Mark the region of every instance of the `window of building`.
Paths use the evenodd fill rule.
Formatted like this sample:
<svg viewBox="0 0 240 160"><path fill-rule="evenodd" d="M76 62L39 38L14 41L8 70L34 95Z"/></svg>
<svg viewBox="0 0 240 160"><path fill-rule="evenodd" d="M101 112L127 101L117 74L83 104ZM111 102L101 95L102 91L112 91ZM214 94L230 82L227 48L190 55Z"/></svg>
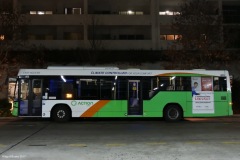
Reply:
<svg viewBox="0 0 240 160"><path fill-rule="evenodd" d="M176 40L180 40L182 37L182 35L170 35L166 34L168 35L160 35L160 39L163 40L167 40L171 41Z"/></svg>
<svg viewBox="0 0 240 160"><path fill-rule="evenodd" d="M64 10L65 14L82 14L82 12L81 8L65 8L65 12Z"/></svg>
<svg viewBox="0 0 240 160"><path fill-rule="evenodd" d="M166 40L166 35L160 35L160 40Z"/></svg>
<svg viewBox="0 0 240 160"><path fill-rule="evenodd" d="M143 11L135 11L130 10L126 11L119 11L119 15L143 15Z"/></svg>
<svg viewBox="0 0 240 160"><path fill-rule="evenodd" d="M119 39L122 40L143 40L144 39L144 35L119 35Z"/></svg>
<svg viewBox="0 0 240 160"><path fill-rule="evenodd" d="M54 39L53 35L45 35L45 40L53 40Z"/></svg>
<svg viewBox="0 0 240 160"><path fill-rule="evenodd" d="M46 14L50 15L54 13L51 11L45 11L45 15Z"/></svg>
<svg viewBox="0 0 240 160"><path fill-rule="evenodd" d="M138 15L143 15L143 12L141 11L136 11L135 14Z"/></svg>
<svg viewBox="0 0 240 160"><path fill-rule="evenodd" d="M50 34L28 34L27 37L28 40L54 40L54 36Z"/></svg>
<svg viewBox="0 0 240 160"><path fill-rule="evenodd" d="M64 39L67 40L82 40L83 38L84 37L80 35L83 35L80 33L69 32L65 32L64 35Z"/></svg>
<svg viewBox="0 0 240 160"><path fill-rule="evenodd" d="M161 11L160 10L159 15L180 15L180 12L172 11L167 11L169 10L165 11Z"/></svg>
<svg viewBox="0 0 240 160"><path fill-rule="evenodd" d="M36 40L36 36L31 34L29 35L28 36L28 40Z"/></svg>
<svg viewBox="0 0 240 160"><path fill-rule="evenodd" d="M37 11L30 11L31 16L33 14L37 14Z"/></svg>
<svg viewBox="0 0 240 160"><path fill-rule="evenodd" d="M174 37L174 35L166 35L168 41L169 40L175 40Z"/></svg>
<svg viewBox="0 0 240 160"><path fill-rule="evenodd" d="M5 36L4 35L0 35L0 40L4 41L3 40L5 39Z"/></svg>
<svg viewBox="0 0 240 160"><path fill-rule="evenodd" d="M44 15L44 11L37 11L37 14L40 15Z"/></svg>
<svg viewBox="0 0 240 160"><path fill-rule="evenodd" d="M81 14L81 8L73 8L73 14Z"/></svg>
<svg viewBox="0 0 240 160"><path fill-rule="evenodd" d="M50 15L54 13L51 11L30 11L30 14L33 15L47 15L45 14Z"/></svg>

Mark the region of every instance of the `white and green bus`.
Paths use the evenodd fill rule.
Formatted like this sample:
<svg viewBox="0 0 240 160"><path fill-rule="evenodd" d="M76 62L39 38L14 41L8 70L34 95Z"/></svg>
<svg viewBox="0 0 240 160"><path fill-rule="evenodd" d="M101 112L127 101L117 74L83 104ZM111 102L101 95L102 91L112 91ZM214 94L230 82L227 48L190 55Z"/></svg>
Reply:
<svg viewBox="0 0 240 160"><path fill-rule="evenodd" d="M73 117L117 117L121 118L130 117L162 117L168 121L178 121L185 117L203 117L228 116L233 115L231 101L231 90L229 74L227 70L147 70L131 69L123 70L116 67L55 67L53 66L46 69L20 69L18 74L13 112L13 116L28 117L35 117L52 118L57 121L67 121Z"/></svg>

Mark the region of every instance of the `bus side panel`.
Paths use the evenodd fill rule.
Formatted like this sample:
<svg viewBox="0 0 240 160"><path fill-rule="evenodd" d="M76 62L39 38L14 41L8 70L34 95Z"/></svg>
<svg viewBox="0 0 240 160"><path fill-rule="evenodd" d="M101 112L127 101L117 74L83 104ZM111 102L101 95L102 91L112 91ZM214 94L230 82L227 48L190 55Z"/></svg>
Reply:
<svg viewBox="0 0 240 160"><path fill-rule="evenodd" d="M143 102L144 106L143 108L144 113L144 117L163 117L163 110L166 105L170 103L174 103L179 104L182 108L185 113L186 109L186 96L188 92L180 91L181 92L176 91L172 92L173 91L160 91L159 93L150 100L146 100Z"/></svg>
<svg viewBox="0 0 240 160"><path fill-rule="evenodd" d="M228 101L228 111L229 115L233 115L232 101L232 96L231 92L229 92L227 93Z"/></svg>
<svg viewBox="0 0 240 160"><path fill-rule="evenodd" d="M97 114L98 115L94 115L94 117L126 117L127 111L127 101L125 100L111 100L110 102L105 105L105 106L101 108Z"/></svg>
<svg viewBox="0 0 240 160"><path fill-rule="evenodd" d="M198 113L193 113L193 109L194 105L193 103L192 96L190 95L188 95L187 100L187 112L185 113L185 117L206 117L223 116L231 115L233 114L232 110L231 101L231 93L225 92L213 92L214 96L214 100L209 103L213 103L214 109L211 111L209 110L209 112L211 112L213 113L207 113L208 112L207 110L206 113Z"/></svg>
<svg viewBox="0 0 240 160"><path fill-rule="evenodd" d="M71 108L72 113L72 117L79 117L83 115L84 114L88 116L89 115L91 115L91 117L97 113L98 109L94 109L94 108L91 110L90 111L91 107L97 106L95 105L100 101L98 100L43 100L42 103L42 117L48 118L49 116L50 118L52 108L57 105L62 104L64 104ZM102 106L97 107L100 108L104 106Z"/></svg>
<svg viewBox="0 0 240 160"><path fill-rule="evenodd" d="M19 112L18 114L18 110L19 106L18 108L18 102L15 101L13 104L13 108L12 115L14 116L18 116Z"/></svg>
<svg viewBox="0 0 240 160"><path fill-rule="evenodd" d="M70 107L70 108L72 112L72 117L123 117L126 115L127 111L127 101L117 100L107 101L109 100L43 100L43 107L42 109L43 117L50 117L52 108L56 105L60 104L64 104ZM106 103L102 103L100 102L105 102Z"/></svg>
<svg viewBox="0 0 240 160"><path fill-rule="evenodd" d="M231 101L231 93L225 92L216 92L214 93L215 103L215 116L226 116L231 115L233 114L232 110Z"/></svg>

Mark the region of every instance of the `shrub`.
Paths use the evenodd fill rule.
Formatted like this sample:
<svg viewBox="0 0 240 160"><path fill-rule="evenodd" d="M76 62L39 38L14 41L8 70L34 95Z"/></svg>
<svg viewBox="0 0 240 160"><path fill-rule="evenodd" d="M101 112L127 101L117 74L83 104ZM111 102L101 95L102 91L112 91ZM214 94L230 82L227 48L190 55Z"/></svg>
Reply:
<svg viewBox="0 0 240 160"><path fill-rule="evenodd" d="M11 116L11 105L12 107L11 103L9 103L8 99L0 99L0 117L7 117Z"/></svg>

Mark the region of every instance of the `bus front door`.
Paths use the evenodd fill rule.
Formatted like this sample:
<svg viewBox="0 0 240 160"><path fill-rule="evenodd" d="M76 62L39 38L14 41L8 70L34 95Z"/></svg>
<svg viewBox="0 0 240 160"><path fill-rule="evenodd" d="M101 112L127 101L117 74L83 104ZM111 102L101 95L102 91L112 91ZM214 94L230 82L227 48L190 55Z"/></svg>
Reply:
<svg viewBox="0 0 240 160"><path fill-rule="evenodd" d="M128 83L128 115L142 115L143 111L142 112L143 108L143 102L141 97L141 93L140 80L129 80Z"/></svg>
<svg viewBox="0 0 240 160"><path fill-rule="evenodd" d="M41 116L41 112L42 112L41 108L42 94L42 80L38 79L20 79L19 88L19 97L21 97L19 100L19 116L30 116L34 117L35 116Z"/></svg>

